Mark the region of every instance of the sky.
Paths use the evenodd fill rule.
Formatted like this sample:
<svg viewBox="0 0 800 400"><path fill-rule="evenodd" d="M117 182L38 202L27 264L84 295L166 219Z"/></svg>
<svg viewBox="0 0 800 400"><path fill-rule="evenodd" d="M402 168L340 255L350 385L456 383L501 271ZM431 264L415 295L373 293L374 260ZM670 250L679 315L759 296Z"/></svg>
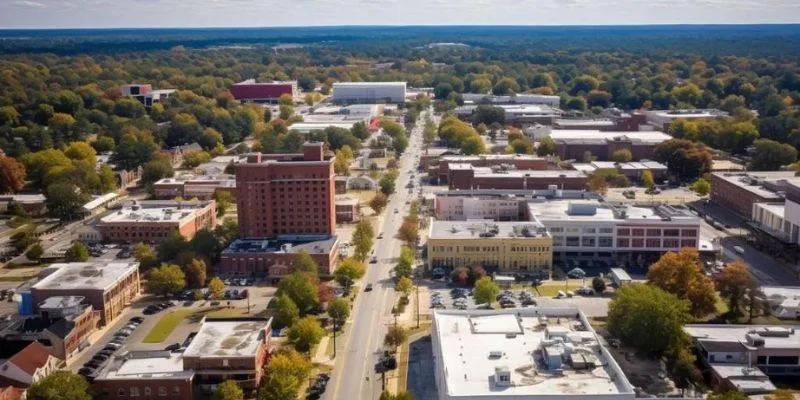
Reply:
<svg viewBox="0 0 800 400"><path fill-rule="evenodd" d="M800 0L0 0L0 28L105 28L128 27L251 27L296 26L382 25L614 25L647 24L719 24L800 23Z"/></svg>

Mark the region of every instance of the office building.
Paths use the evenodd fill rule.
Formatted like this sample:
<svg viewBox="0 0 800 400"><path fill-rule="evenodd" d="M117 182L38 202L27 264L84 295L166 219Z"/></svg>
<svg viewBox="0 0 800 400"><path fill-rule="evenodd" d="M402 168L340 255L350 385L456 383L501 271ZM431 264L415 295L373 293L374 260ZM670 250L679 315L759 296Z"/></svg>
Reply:
<svg viewBox="0 0 800 400"><path fill-rule="evenodd" d="M299 251L304 250L312 257L319 267L319 276L331 276L338 260L338 237L323 235L319 236L307 235L294 236L290 235L284 235L273 238L251 238L237 239L221 253L220 268L222 273L235 276L264 278L276 281L290 273L290 266L293 259Z"/></svg>
<svg viewBox="0 0 800 400"><path fill-rule="evenodd" d="M337 103L404 103L406 96L406 82L338 82L333 84L332 102Z"/></svg>
<svg viewBox="0 0 800 400"><path fill-rule="evenodd" d="M166 351L130 351L119 357L112 357L107 366L101 367L92 383L95 398L99 400L137 399L148 400L164 399L187 400L194 399L193 379L196 373L192 370L184 370L183 354Z"/></svg>
<svg viewBox="0 0 800 400"><path fill-rule="evenodd" d="M185 371L193 370L196 376L194 384L201 387L219 384L227 380L233 380L246 391L256 389L264 373L264 369L272 349L271 336L271 318L213 318L205 317L202 321L198 332L183 354L183 367Z"/></svg>
<svg viewBox="0 0 800 400"><path fill-rule="evenodd" d="M100 320L102 324L107 324L122 312L124 308L131 304L141 291L139 273L139 263L133 262L85 262L52 264L41 272L44 276L30 288L31 300L37 311L49 304L47 300L52 297L73 297L77 296L85 298L82 303L90 305L96 310L100 312Z"/></svg>
<svg viewBox="0 0 800 400"><path fill-rule="evenodd" d="M592 328L584 314L576 308L544 308L539 307L508 310L472 310L468 311L434 310L431 336L432 340L434 373L439 400L478 400L482 399L509 400L599 399L608 400L633 400L635 396L634 388Z"/></svg>
<svg viewBox="0 0 800 400"><path fill-rule="evenodd" d="M463 93L462 98L465 104L489 104L493 105L510 104L535 104L546 105L555 108L560 107L560 97L555 95L546 95L522 93L509 95L494 95L470 93Z"/></svg>
<svg viewBox="0 0 800 400"><path fill-rule="evenodd" d="M232 95L238 100L244 102L269 103L277 103L282 95L290 95L293 99L298 97L299 93L298 87L296 81L280 81L258 82L254 79L250 79L233 84L230 90Z"/></svg>
<svg viewBox="0 0 800 400"><path fill-rule="evenodd" d="M154 200L150 201L132 201L124 204L118 209L111 212L100 220L98 227L104 239L108 241L133 243L144 242L160 242L169 237L172 232L176 231L187 239L191 239L199 231L203 229L213 229L216 225L216 204L214 200L197 201Z"/></svg>
<svg viewBox="0 0 800 400"><path fill-rule="evenodd" d="M735 212L745 218L749 218L753 211L753 204L758 203L783 203L785 199L785 193L787 189L788 181L794 179L798 174L794 171L749 171L745 172L712 172L711 177L711 189L710 200L722 207Z"/></svg>
<svg viewBox="0 0 800 400"><path fill-rule="evenodd" d="M427 240L428 265L432 268L448 268L482 266L488 270L503 273L519 273L549 278L552 265L552 239L542 224L534 222L497 222L472 220L474 221L432 221Z"/></svg>
<svg viewBox="0 0 800 400"><path fill-rule="evenodd" d="M564 160L584 160L584 154L589 153L599 161L610 161L615 152L621 150L627 150L631 152L632 160L654 159L656 146L665 141L672 139L672 137L662 132L652 131L635 131L621 132L590 130L560 130L554 129L543 135L551 138L555 144L557 156Z"/></svg>
<svg viewBox="0 0 800 400"><path fill-rule="evenodd" d="M536 123L548 125L552 125L554 121L563 116L563 111L557 108L542 104L513 104L509 105L497 105L496 107L502 108L505 113L505 122L512 124L531 124ZM463 120L471 121L477 110L478 105L465 105L456 108L454 112L456 116Z"/></svg>
<svg viewBox="0 0 800 400"><path fill-rule="evenodd" d="M305 143L302 154L253 155L249 162L236 165L237 208L240 234L247 238L271 238L280 235L334 235L336 225L333 157L326 155L322 143Z"/></svg>
<svg viewBox="0 0 800 400"><path fill-rule="evenodd" d="M154 90L151 84L130 84L122 86L121 93L124 96L129 96L134 98L147 108L151 108L155 104L164 101L175 92L178 90L174 89L164 89Z"/></svg>
<svg viewBox="0 0 800 400"><path fill-rule="evenodd" d="M519 170L504 166L484 167L476 167L470 164L449 163L447 181L451 190L490 189L530 190L545 189L554 184L557 188L578 190L586 188L587 176L580 171L568 170Z"/></svg>
<svg viewBox="0 0 800 400"><path fill-rule="evenodd" d="M714 109L682 109L678 110L656 110L646 111L645 113L648 123L654 127L664 132L668 132L671 123L678 119L687 119L691 120L719 118L728 116L727 112Z"/></svg>
<svg viewBox="0 0 800 400"><path fill-rule="evenodd" d="M437 165L431 165L432 168L428 169L428 176L431 181L440 184L446 184L448 181L449 172L451 164L468 164L477 167L504 167L509 169L526 170L546 170L548 166L547 159L537 156L521 154L483 154L481 155L449 155L440 157L436 160Z"/></svg>
<svg viewBox="0 0 800 400"><path fill-rule="evenodd" d="M668 178L668 166L655 161L650 161L645 160L639 161L621 163L608 161L594 161L590 163L578 163L572 164L572 167L589 175L599 170L611 170L616 171L635 182L641 182L644 171L649 171L655 182L662 182Z"/></svg>
<svg viewBox="0 0 800 400"><path fill-rule="evenodd" d="M234 175L222 174L209 175L209 174L198 175L191 173L184 173L174 177L162 179L152 184L154 197L157 199L173 199L177 197L181 197L185 199L192 199L196 198L202 200L212 199L217 192L227 192L235 197L236 193L236 181Z"/></svg>

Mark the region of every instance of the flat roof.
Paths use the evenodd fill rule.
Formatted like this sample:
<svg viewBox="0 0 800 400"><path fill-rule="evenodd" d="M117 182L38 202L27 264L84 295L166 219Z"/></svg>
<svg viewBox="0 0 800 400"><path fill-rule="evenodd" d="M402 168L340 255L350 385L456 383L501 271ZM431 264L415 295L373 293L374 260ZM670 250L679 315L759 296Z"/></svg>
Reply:
<svg viewBox="0 0 800 400"><path fill-rule="evenodd" d="M203 175L191 173L185 173L169 178L164 178L154 183L155 185L172 184L217 184L221 186L235 186L235 175L229 174L219 174ZM203 164L202 163L198 168L204 165Z"/></svg>
<svg viewBox="0 0 800 400"><path fill-rule="evenodd" d="M46 299L37 305L41 309L60 309L77 306L81 304L86 297L80 296L51 296Z"/></svg>
<svg viewBox="0 0 800 400"><path fill-rule="evenodd" d="M554 125L565 126L612 126L616 123L609 119L559 119L554 121Z"/></svg>
<svg viewBox="0 0 800 400"><path fill-rule="evenodd" d="M404 81L393 81L389 82L336 82L333 84L334 88L337 86L393 86L402 85L405 87L407 83Z"/></svg>
<svg viewBox="0 0 800 400"><path fill-rule="evenodd" d="M692 338L706 342L748 343L746 335L753 333L759 336L764 342L763 348L770 349L800 349L800 333L795 333L795 327L788 325L784 326L778 325L720 325L698 324L694 325L686 325L683 329Z"/></svg>
<svg viewBox="0 0 800 400"><path fill-rule="evenodd" d="M289 126L287 130L306 131L323 130L329 127L339 128L350 129L354 126L357 121L347 122L342 121L340 122L310 122L296 123Z"/></svg>
<svg viewBox="0 0 800 400"><path fill-rule="evenodd" d="M22 203L43 203L46 199L43 194L15 194L13 195L0 195L0 201L10 202L12 201Z"/></svg>
<svg viewBox="0 0 800 400"><path fill-rule="evenodd" d="M264 340L265 331L271 328L271 318L222 318L218 319L206 318L202 322L199 331L183 354L186 357L212 358L219 357L250 357L255 356L258 349Z"/></svg>
<svg viewBox="0 0 800 400"><path fill-rule="evenodd" d="M195 375L193 370L184 371L183 362L183 355L179 353L173 353L166 351L153 351L151 352L130 352L122 359L110 366L108 372L103 376L97 378L101 380L131 380L154 379L178 379L185 380L190 379Z"/></svg>
<svg viewBox="0 0 800 400"><path fill-rule="evenodd" d="M46 277L34 284L31 288L42 290L65 290L82 289L107 290L114 286L118 281L124 279L132 273L138 271L139 262L131 262L97 261L97 262L57 263L51 264L48 270L52 272Z"/></svg>
<svg viewBox="0 0 800 400"><path fill-rule="evenodd" d="M624 374L601 343L581 312L573 308L546 309L542 308L524 308L526 309L473 311L433 310L433 327L435 357L441 360L437 373L443 376L445 388L439 387L451 398L465 397L472 398L482 397L521 399L552 395L613 395L633 399L634 391ZM497 370L510 373L510 386L501 386L496 383L495 376ZM543 360L548 357L554 363L549 366ZM570 360L577 362L575 368Z"/></svg>
<svg viewBox="0 0 800 400"><path fill-rule="evenodd" d="M615 132L611 131L589 130L571 130L565 129L563 130L550 130L549 137L553 140L559 142L565 142L569 144L574 142L581 143L589 142L590 143L596 143L627 139L633 142L637 142L651 144L657 144L673 138L669 134L657 131L621 131Z"/></svg>
<svg viewBox="0 0 800 400"><path fill-rule="evenodd" d="M430 238L435 239L495 239L518 238L537 238L550 237L543 225L535 221L505 221L499 222L483 220L451 221L443 221L435 220L431 222Z"/></svg>
<svg viewBox="0 0 800 400"><path fill-rule="evenodd" d="M689 209L681 205L662 205L651 207L604 202L593 199L569 200L554 200L533 201L528 202L529 215L541 222L550 221L575 221L598 222L627 221L663 221L666 217L673 221L690 222L699 222L699 217L691 213Z"/></svg>
<svg viewBox="0 0 800 400"><path fill-rule="evenodd" d="M237 239L230 244L222 253L224 255L229 255L241 253L296 253L301 250L305 250L310 254L329 254L338 240L338 236L305 235L283 235L274 239L252 238L245 238Z"/></svg>
<svg viewBox="0 0 800 400"><path fill-rule="evenodd" d="M755 206L763 209L773 214L782 218L785 216L785 207L786 207L784 203L754 203Z"/></svg>
<svg viewBox="0 0 800 400"><path fill-rule="evenodd" d="M522 200L559 198L568 199L596 199L600 197L597 193L584 190L560 189L556 187L551 189L520 190L508 189L481 189L459 190L449 190L433 193L427 193L439 197L454 197L475 198L498 199L506 199L511 198L522 201Z"/></svg>
<svg viewBox="0 0 800 400"><path fill-rule="evenodd" d="M704 118L724 116L728 115L728 113L717 109L681 109L677 110L655 110L647 111L646 114L653 116L658 116L658 117L674 119L683 118Z"/></svg>
<svg viewBox="0 0 800 400"><path fill-rule="evenodd" d="M773 190L775 186L789 185L789 180L793 180L796 176L796 171L748 171L746 172L712 172L712 176L716 177L749 192L764 198L775 199L782 199L783 195ZM766 185L773 185L773 188L764 187Z"/></svg>
<svg viewBox="0 0 800 400"><path fill-rule="evenodd" d="M510 161L517 160L546 160L545 158L533 155L523 154L482 154L478 155L449 155L440 157L440 162L463 163L471 161L490 160Z"/></svg>
<svg viewBox="0 0 800 400"><path fill-rule="evenodd" d="M147 223L179 222L183 220L194 216L197 212L210 204L210 201L141 201L125 204L119 209L113 211L102 218L100 223L131 222L149 222Z"/></svg>

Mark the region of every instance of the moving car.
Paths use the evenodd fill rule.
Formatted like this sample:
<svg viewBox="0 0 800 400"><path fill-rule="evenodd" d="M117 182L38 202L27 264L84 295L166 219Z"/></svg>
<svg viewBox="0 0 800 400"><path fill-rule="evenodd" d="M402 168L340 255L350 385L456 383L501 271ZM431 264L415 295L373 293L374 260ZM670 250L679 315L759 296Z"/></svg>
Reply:
<svg viewBox="0 0 800 400"><path fill-rule="evenodd" d="M744 254L745 250L740 246L734 246L733 248L736 252L740 254Z"/></svg>
<svg viewBox="0 0 800 400"><path fill-rule="evenodd" d="M373 290L373 286L370 282L370 284L367 284L364 290L366 292L372 291Z"/></svg>

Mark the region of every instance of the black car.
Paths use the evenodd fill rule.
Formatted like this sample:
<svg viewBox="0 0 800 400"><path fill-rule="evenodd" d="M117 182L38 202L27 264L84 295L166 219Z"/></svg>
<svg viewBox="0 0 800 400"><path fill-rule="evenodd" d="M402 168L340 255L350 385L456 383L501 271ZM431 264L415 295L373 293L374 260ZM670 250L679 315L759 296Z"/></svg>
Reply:
<svg viewBox="0 0 800 400"><path fill-rule="evenodd" d="M99 362L103 362L107 360L109 357L105 355L101 354L97 354L91 359L94 360L95 360Z"/></svg>
<svg viewBox="0 0 800 400"><path fill-rule="evenodd" d="M94 371L94 369L86 367L84 367L78 370L78 374L85 376L92 374Z"/></svg>
<svg viewBox="0 0 800 400"><path fill-rule="evenodd" d="M181 344L179 343L173 343L173 344L166 346L164 350L174 352L180 349L181 348Z"/></svg>
<svg viewBox="0 0 800 400"><path fill-rule="evenodd" d="M145 320L143 319L145 318L141 317L136 316L138 317L133 317L129 319L130 322L141 323Z"/></svg>
<svg viewBox="0 0 800 400"><path fill-rule="evenodd" d="M90 360L84 364L84 367L91 368L97 368L100 366L100 362L95 360Z"/></svg>
<svg viewBox="0 0 800 400"><path fill-rule="evenodd" d="M373 289L373 285L371 284L367 284L364 290L366 292L372 291Z"/></svg>
<svg viewBox="0 0 800 400"><path fill-rule="evenodd" d="M114 353L114 350L108 349L104 350L102 350L97 353L99 355L103 355L109 357Z"/></svg>
<svg viewBox="0 0 800 400"><path fill-rule="evenodd" d="M143 314L148 315L154 314L161 310L159 307L152 305L150 305L143 310Z"/></svg>

